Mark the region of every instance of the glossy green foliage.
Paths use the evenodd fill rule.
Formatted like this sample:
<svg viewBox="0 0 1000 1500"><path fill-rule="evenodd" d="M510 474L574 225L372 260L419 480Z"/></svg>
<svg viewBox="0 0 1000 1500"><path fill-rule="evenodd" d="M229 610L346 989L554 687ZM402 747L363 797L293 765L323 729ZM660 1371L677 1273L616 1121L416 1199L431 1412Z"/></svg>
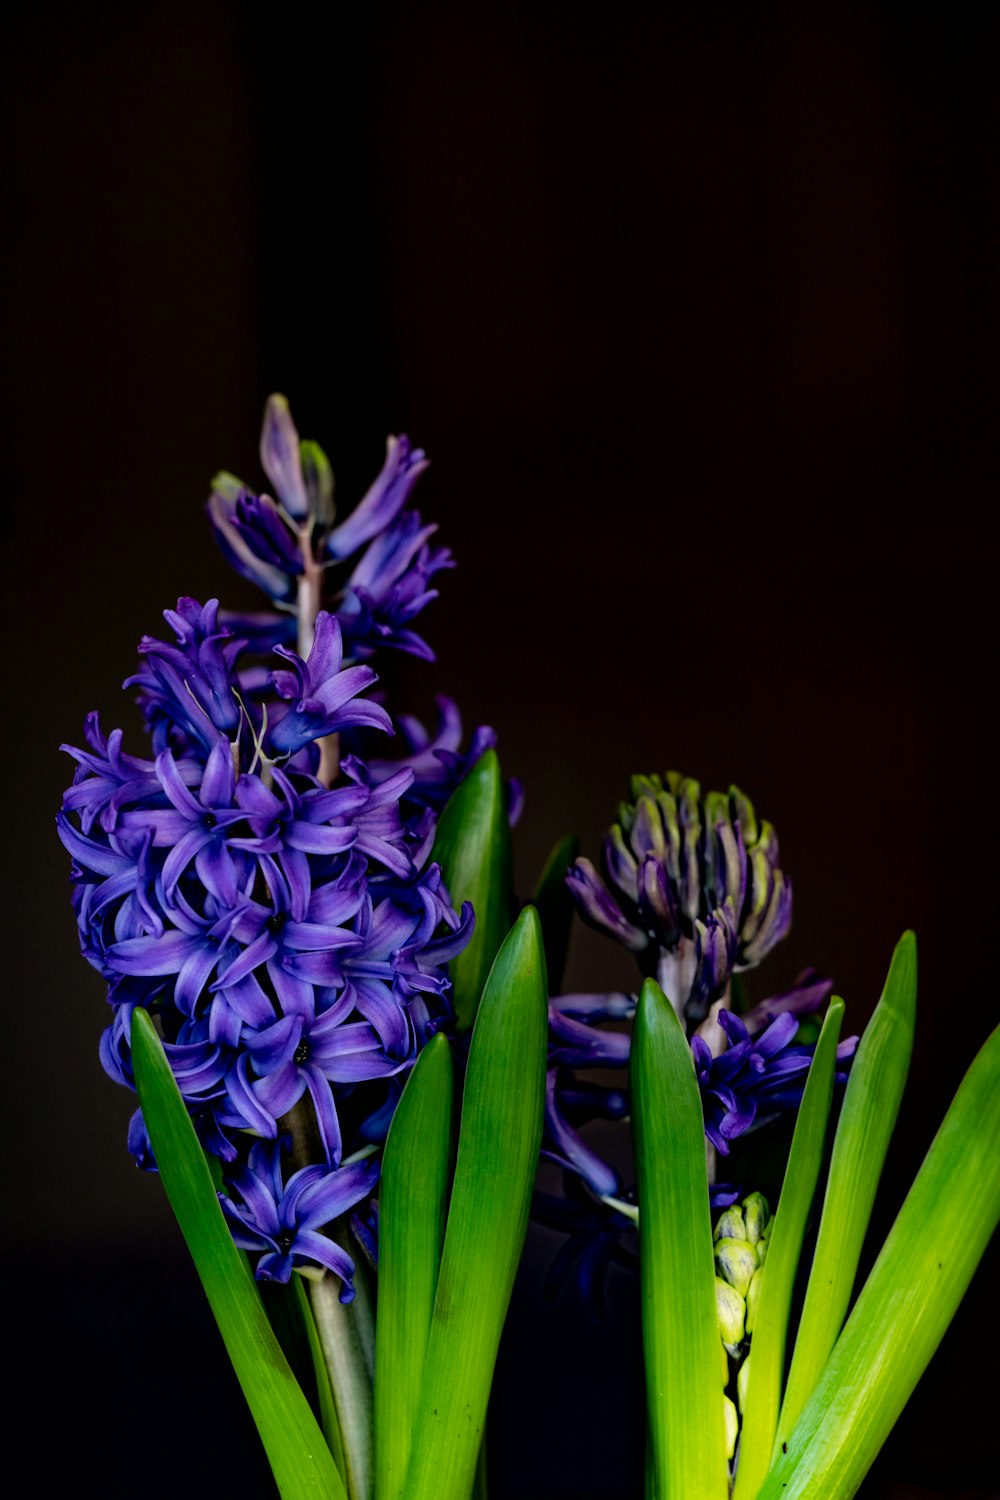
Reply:
<svg viewBox="0 0 1000 1500"><path fill-rule="evenodd" d="M448 1041L439 1033L422 1052L411 1073L393 1117L384 1155L379 1192L379 1268L375 1374L375 1492L379 1500L397 1500L405 1479L440 1266L454 1153L454 1070Z"/></svg>
<svg viewBox="0 0 1000 1500"><path fill-rule="evenodd" d="M674 1010L655 981L646 980L639 999L631 1056L632 1120L639 1197L643 1335L651 1460L647 1477L659 1500L726 1500L728 1489L722 1390L719 1374L720 1342L717 1320L712 1228L709 1205L703 1109L690 1047Z"/></svg>
<svg viewBox="0 0 1000 1500"><path fill-rule="evenodd" d="M449 965L459 1031L466 1031L472 1026L486 979L511 922L513 906L512 881L512 848L504 785L496 752L488 750L454 792L443 811L437 829L432 858L440 864L448 891L457 910L467 900L472 902L476 920L474 933L468 945Z"/></svg>
<svg viewBox="0 0 1000 1500"><path fill-rule="evenodd" d="M905 932L896 947L880 1001L868 1025L852 1063L839 1120L825 1195L823 1212L776 1436L775 1451L787 1440L818 1379L843 1326L884 1161L898 1112L913 1047L917 982L916 942L913 932Z"/></svg>
<svg viewBox="0 0 1000 1500"><path fill-rule="evenodd" d="M799 1111L773 1225L754 1326L734 1496L734 1500L747 1500L755 1495L768 1469L778 1421L792 1293L808 1216L822 1161L836 1066L836 1051L844 1009L843 1002L835 998L830 1004L812 1062Z"/></svg>
<svg viewBox="0 0 1000 1500"><path fill-rule="evenodd" d="M405 1500L467 1500L474 1484L496 1354L526 1230L542 1130L547 1042L547 984L540 926L534 907L525 908L499 951L484 990L473 1033L464 1088L456 1166L404 1494Z"/></svg>
<svg viewBox="0 0 1000 1500"><path fill-rule="evenodd" d="M278 1343L245 1262L233 1242L200 1143L151 1020L143 1010L133 1012L131 1036L137 1090L163 1184L186 1241L263 1442L281 1494L287 1500L341 1500L346 1492L326 1441Z"/></svg>
<svg viewBox="0 0 1000 1500"><path fill-rule="evenodd" d="M949 1325L1000 1218L1000 1028L982 1048L965 1077L816 1386L759 1491L759 1500L845 1500L854 1495Z"/></svg>

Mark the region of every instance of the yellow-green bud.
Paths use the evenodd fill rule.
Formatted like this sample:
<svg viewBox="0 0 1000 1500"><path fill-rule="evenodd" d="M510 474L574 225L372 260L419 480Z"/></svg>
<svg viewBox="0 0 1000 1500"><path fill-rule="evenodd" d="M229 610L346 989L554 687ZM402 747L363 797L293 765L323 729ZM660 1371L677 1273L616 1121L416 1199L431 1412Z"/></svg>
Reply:
<svg viewBox="0 0 1000 1500"><path fill-rule="evenodd" d="M744 1336L745 1304L743 1297L727 1282L717 1276L715 1280L716 1299L720 1333L723 1341L731 1354L735 1357Z"/></svg>
<svg viewBox="0 0 1000 1500"><path fill-rule="evenodd" d="M724 1389L729 1383L729 1359L727 1350L725 1344L720 1341L722 1384Z"/></svg>
<svg viewBox="0 0 1000 1500"><path fill-rule="evenodd" d="M747 1355L742 1364L737 1376L737 1395L741 1414L744 1412L748 1385L751 1355Z"/></svg>
<svg viewBox="0 0 1000 1500"><path fill-rule="evenodd" d="M722 1213L715 1227L713 1238L717 1241L721 1239L748 1239L749 1235L746 1232L743 1215L739 1207L733 1206Z"/></svg>
<svg viewBox="0 0 1000 1500"><path fill-rule="evenodd" d="M743 1199L743 1215L746 1233L742 1237L755 1244L767 1232L770 1216L769 1206L762 1193L756 1192Z"/></svg>
<svg viewBox="0 0 1000 1500"><path fill-rule="evenodd" d="M731 1460L734 1454L739 1430L739 1422L735 1405L728 1396L723 1395L726 1445L727 1458Z"/></svg>
<svg viewBox="0 0 1000 1500"><path fill-rule="evenodd" d="M761 1268L765 1263L769 1247L770 1237L769 1233L765 1233L758 1241L755 1247L758 1263Z"/></svg>
<svg viewBox="0 0 1000 1500"><path fill-rule="evenodd" d="M759 1300L763 1276L763 1269L758 1267L752 1278L746 1296L746 1310L745 1327L748 1334L753 1331Z"/></svg>
<svg viewBox="0 0 1000 1500"><path fill-rule="evenodd" d="M747 1240L739 1239L721 1239L715 1246L715 1260L717 1271L741 1296L745 1297L754 1273L759 1268L756 1247Z"/></svg>

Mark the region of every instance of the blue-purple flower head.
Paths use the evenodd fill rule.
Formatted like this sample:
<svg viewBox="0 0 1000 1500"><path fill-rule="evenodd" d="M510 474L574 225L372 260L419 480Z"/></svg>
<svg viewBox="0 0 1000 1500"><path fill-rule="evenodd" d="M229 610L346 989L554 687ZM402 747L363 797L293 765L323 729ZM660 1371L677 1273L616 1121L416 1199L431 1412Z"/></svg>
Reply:
<svg viewBox="0 0 1000 1500"><path fill-rule="evenodd" d="M813 1045L795 1045L800 1017L791 1010L784 1010L760 1032L753 1036L742 1019L721 1007L716 1015L726 1042L716 1055L702 1036L695 1035L691 1043L705 1114L705 1128L708 1139L722 1155L729 1155L730 1142L764 1120L800 1104L815 1049ZM858 1037L849 1038L838 1045L837 1062L848 1063L856 1050ZM835 1074L837 1083L846 1083L846 1071Z"/></svg>
<svg viewBox="0 0 1000 1500"><path fill-rule="evenodd" d="M406 436L388 438L385 463L367 492L346 518L337 523L332 468L318 443L300 440L285 398L275 394L267 401L260 445L261 465L274 493L257 493L230 473L222 472L214 480L207 511L217 541L230 564L266 594L279 611L293 611L302 594L322 585L341 627L345 652L352 661L366 660L384 646L433 660L431 649L412 624L438 592L431 582L437 573L454 565L449 550L434 545L435 525L425 525L417 512L406 508L418 479L429 464L422 450L413 448ZM287 637L280 615L257 625L273 645Z"/></svg>
<svg viewBox="0 0 1000 1500"><path fill-rule="evenodd" d="M791 884L778 864L778 844L772 825L758 819L749 799L735 786L727 793L702 794L698 782L671 771L665 776L633 776L630 801L620 805L618 818L603 842L600 873L587 858L579 858L566 877L579 913L591 925L617 940L635 954L645 972L662 976L664 955L676 955L671 977L684 992L671 998L700 1016L725 992L732 973L756 965L787 933L792 918Z"/></svg>

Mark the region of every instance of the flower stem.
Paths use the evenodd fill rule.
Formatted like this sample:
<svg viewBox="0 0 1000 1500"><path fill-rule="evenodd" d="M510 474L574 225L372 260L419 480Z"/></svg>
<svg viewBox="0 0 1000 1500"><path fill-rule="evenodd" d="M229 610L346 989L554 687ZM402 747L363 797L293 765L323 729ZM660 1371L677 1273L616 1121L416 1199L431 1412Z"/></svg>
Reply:
<svg viewBox="0 0 1000 1500"><path fill-rule="evenodd" d="M671 1004L682 1024L686 1030L685 1007L691 990L697 964L696 948L692 939L682 937L675 949L661 949L656 970L656 980Z"/></svg>
<svg viewBox="0 0 1000 1500"><path fill-rule="evenodd" d="M314 1317L330 1379L344 1451L345 1477L349 1500L373 1500L373 1388L374 1324L372 1300L364 1268L359 1263L355 1276L355 1300L348 1305L339 1301L340 1280L328 1273L317 1280L309 1279L308 1286ZM343 1230L332 1235L342 1244L347 1239Z"/></svg>
<svg viewBox="0 0 1000 1500"><path fill-rule="evenodd" d="M316 619L322 605L322 594L324 575L323 567L317 562L312 552L311 522L300 530L300 545L303 562L303 571L299 578L297 596L297 649L301 659L306 660L313 645ZM331 786L339 773L339 735L333 734L319 740L320 756L318 778L325 786Z"/></svg>

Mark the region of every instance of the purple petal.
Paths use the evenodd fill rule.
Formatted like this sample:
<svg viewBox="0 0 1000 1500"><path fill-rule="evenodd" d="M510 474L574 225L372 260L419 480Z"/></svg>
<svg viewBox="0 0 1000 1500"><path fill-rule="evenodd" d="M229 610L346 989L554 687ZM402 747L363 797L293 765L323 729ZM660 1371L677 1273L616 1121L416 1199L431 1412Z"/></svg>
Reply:
<svg viewBox="0 0 1000 1500"><path fill-rule="evenodd" d="M262 468L273 486L277 496L290 516L299 521L308 515L309 503L302 475L299 436L292 419L286 397L274 393L267 399L260 441L260 457Z"/></svg>

